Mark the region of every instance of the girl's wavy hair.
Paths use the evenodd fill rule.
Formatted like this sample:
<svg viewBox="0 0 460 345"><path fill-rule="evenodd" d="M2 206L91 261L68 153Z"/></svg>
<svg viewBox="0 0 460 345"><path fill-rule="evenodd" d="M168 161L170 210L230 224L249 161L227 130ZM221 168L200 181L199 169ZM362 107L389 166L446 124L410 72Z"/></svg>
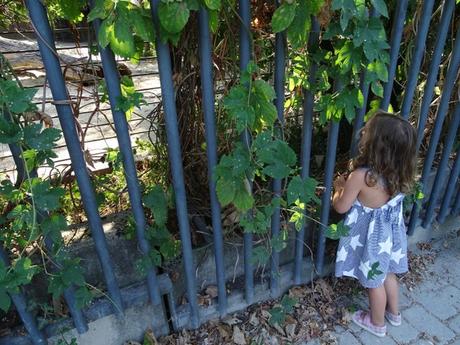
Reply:
<svg viewBox="0 0 460 345"><path fill-rule="evenodd" d="M365 181L368 186L375 186L379 178L383 178L388 194L393 195L398 192L408 193L412 190L416 168L416 131L410 123L402 118L393 114L378 110L374 116L368 121L361 131L361 138L358 145L358 154L351 164L353 170L364 167L368 168Z"/></svg>

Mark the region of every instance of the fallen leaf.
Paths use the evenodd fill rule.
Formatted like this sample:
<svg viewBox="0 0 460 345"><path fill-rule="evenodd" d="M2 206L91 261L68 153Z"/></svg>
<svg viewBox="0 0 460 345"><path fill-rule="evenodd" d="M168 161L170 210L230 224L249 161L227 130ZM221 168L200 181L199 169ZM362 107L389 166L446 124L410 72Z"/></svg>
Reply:
<svg viewBox="0 0 460 345"><path fill-rule="evenodd" d="M205 293L211 298L216 298L218 295L218 290L217 286L213 285L209 285L205 290Z"/></svg>
<svg viewBox="0 0 460 345"><path fill-rule="evenodd" d="M246 345L246 342L245 337L243 333L238 326L234 326L233 329L233 336L232 338L234 343L238 345Z"/></svg>

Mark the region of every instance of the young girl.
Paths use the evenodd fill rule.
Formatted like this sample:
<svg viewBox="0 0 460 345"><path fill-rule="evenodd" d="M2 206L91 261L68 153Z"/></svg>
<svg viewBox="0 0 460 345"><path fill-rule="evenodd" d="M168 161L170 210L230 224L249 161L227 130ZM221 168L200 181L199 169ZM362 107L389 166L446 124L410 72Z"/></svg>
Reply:
<svg viewBox="0 0 460 345"><path fill-rule="evenodd" d="M360 310L354 313L352 320L359 326L382 338L386 333L385 318L394 326L401 325L401 315L398 308L398 298L399 288L396 274L408 271L406 230L403 218L403 202L404 194L410 191L414 179L416 134L414 128L405 120L392 114L378 111L367 123L362 130L358 157L352 161L352 171L346 180L340 175L334 182L333 206L338 213L348 212L344 223L349 227L349 235L340 239L337 255L335 273L337 277L344 276L354 277L368 289L370 312Z"/></svg>

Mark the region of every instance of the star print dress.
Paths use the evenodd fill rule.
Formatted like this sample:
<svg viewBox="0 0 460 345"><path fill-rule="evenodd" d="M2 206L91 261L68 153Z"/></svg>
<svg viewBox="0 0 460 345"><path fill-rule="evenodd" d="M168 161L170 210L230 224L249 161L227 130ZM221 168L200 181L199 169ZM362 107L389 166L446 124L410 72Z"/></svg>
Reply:
<svg viewBox="0 0 460 345"><path fill-rule="evenodd" d="M363 205L356 199L345 219L345 223L349 228L349 234L340 239L336 259L335 273L336 277L344 276L353 277L359 280L362 285L367 288L375 288L382 285L388 272L403 273L408 271L406 229L403 217L403 204L404 194L398 194L379 208L370 208Z"/></svg>

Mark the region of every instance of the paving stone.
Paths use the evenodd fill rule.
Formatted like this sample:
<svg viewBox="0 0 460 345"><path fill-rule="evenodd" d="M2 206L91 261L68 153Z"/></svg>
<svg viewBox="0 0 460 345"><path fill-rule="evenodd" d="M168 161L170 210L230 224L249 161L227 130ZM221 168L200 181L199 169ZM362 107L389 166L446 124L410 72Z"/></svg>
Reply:
<svg viewBox="0 0 460 345"><path fill-rule="evenodd" d="M408 343L414 340L418 337L419 331L417 331L414 327L404 320L403 321L401 325L396 327L391 325L387 323L387 333L399 344Z"/></svg>
<svg viewBox="0 0 460 345"><path fill-rule="evenodd" d="M407 294L402 291L400 291L399 298L399 306L401 310L407 309L409 307L413 304L413 300ZM405 289L405 290L409 291L406 289Z"/></svg>
<svg viewBox="0 0 460 345"><path fill-rule="evenodd" d="M449 327L453 330L459 335L460 335L460 314L456 316L451 320L449 322Z"/></svg>
<svg viewBox="0 0 460 345"><path fill-rule="evenodd" d="M433 337L437 337L441 343L445 343L449 340L454 338L455 334L451 330L432 315L427 312L422 306L418 305L414 305L405 311L403 318L409 322L416 329L421 332L424 332L428 334Z"/></svg>
<svg viewBox="0 0 460 345"><path fill-rule="evenodd" d="M384 337L378 337L366 331L364 331L358 335L359 340L365 345L395 345L397 344L388 334Z"/></svg>
<svg viewBox="0 0 460 345"><path fill-rule="evenodd" d="M339 343L339 345L359 345L361 344L353 334L349 331L339 335L338 337Z"/></svg>
<svg viewBox="0 0 460 345"><path fill-rule="evenodd" d="M449 285L449 286L444 287L439 290L425 291L414 293L413 297L417 302L421 304L429 311L440 319L445 320L457 314L456 303L459 303L460 290L453 286Z"/></svg>
<svg viewBox="0 0 460 345"><path fill-rule="evenodd" d="M460 339L457 340L450 344L451 345L460 345Z"/></svg>

